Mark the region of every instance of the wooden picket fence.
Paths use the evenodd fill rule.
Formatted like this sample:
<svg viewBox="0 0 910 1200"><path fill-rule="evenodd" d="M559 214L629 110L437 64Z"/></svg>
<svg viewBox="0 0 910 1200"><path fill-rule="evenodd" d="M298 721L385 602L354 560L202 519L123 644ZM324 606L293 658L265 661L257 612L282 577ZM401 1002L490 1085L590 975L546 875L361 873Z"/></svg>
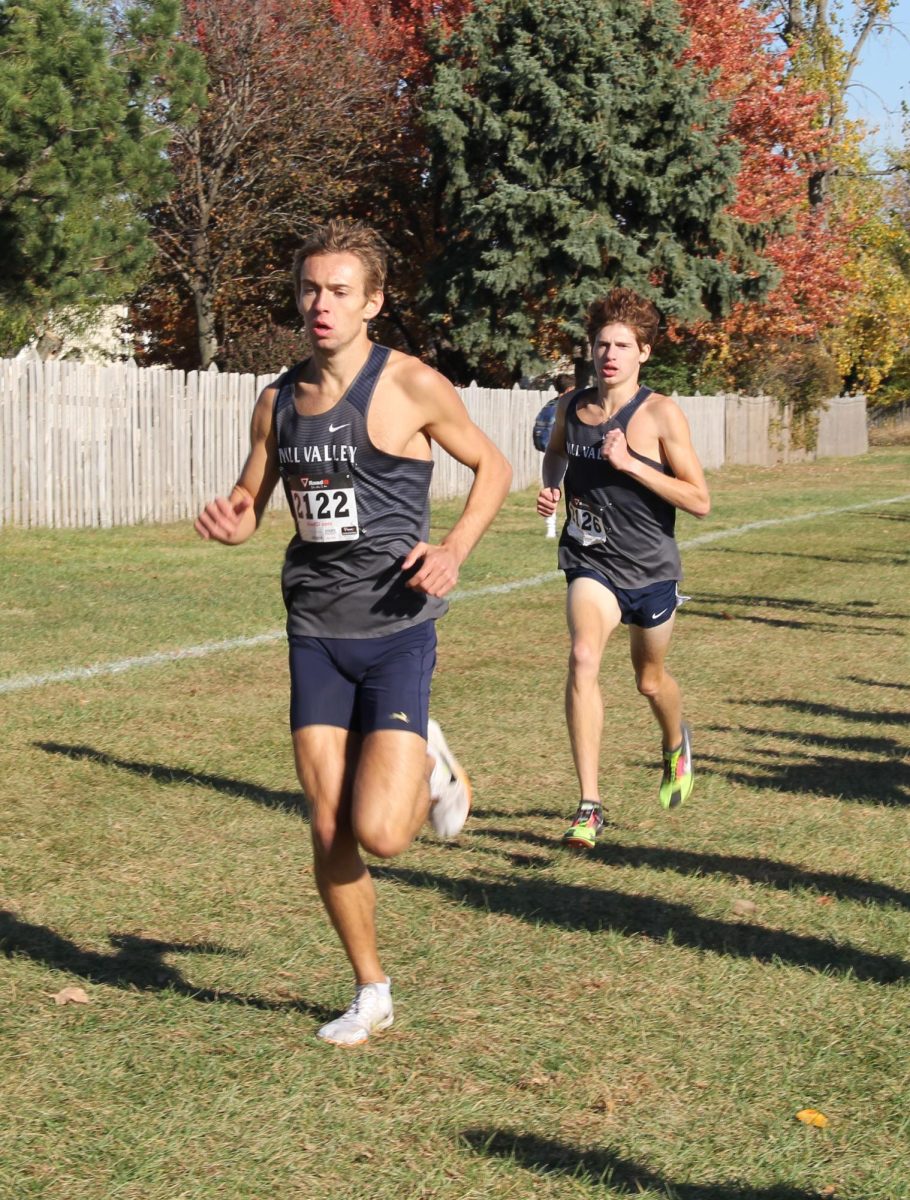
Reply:
<svg viewBox="0 0 910 1200"><path fill-rule="evenodd" d="M59 527L110 526L181 521L193 517L207 500L230 489L248 450L249 418L257 394L274 377L140 368L132 363L98 364L24 359L0 360L0 525ZM728 462L768 464L806 456L804 451L790 446L786 412L766 397L699 396L678 398L689 420L696 449L706 469L716 469ZM513 489L523 489L539 479L541 456L531 444L533 418L553 392L481 388L473 385L459 390L471 416L508 457L514 469ZM865 397L852 396L831 401L821 417L816 455L851 455L867 450ZM432 496L437 499L466 494L472 479L470 471L436 450ZM276 493L272 505L283 505L283 496Z"/></svg>

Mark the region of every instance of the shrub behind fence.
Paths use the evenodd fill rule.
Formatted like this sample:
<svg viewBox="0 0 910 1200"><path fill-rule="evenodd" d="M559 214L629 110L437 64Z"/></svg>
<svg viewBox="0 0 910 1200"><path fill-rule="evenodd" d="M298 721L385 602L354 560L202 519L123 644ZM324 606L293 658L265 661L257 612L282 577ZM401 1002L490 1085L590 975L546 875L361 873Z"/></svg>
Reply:
<svg viewBox="0 0 910 1200"><path fill-rule="evenodd" d="M107 365L19 359L0 361L0 524L58 527L106 526L180 521L193 517L207 500L230 489L247 454L250 417L257 393L274 377L137 368L132 362ZM723 396L677 398L689 420L696 449L706 469L717 469L726 462L767 464L805 455L786 443L786 417L773 400ZM488 389L472 385L459 391L471 416L508 457L514 469L513 489L523 489L538 481L542 455L531 446L531 428L535 414L553 392ZM848 455L867 450L864 397L846 397L831 402L820 418L817 454ZM431 496L438 499L467 494L472 473L434 447L435 469ZM271 505L285 503L279 490Z"/></svg>

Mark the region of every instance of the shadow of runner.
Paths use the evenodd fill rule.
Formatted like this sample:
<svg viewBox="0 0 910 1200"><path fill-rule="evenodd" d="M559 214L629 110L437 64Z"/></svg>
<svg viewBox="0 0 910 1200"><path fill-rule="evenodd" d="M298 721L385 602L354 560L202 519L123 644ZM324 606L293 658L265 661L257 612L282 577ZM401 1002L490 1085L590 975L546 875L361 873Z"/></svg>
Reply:
<svg viewBox="0 0 910 1200"><path fill-rule="evenodd" d="M0 910L0 950L6 957L23 956L37 963L73 974L97 984L146 992L167 991L204 1003L229 1003L266 1011L300 1011L323 1021L334 1015L332 1010L300 1000L276 1001L214 989L194 987L177 969L164 960L164 955L172 953L202 953L238 956L238 951L210 942L191 943L169 942L128 934L110 934L109 938L116 951L110 954L86 950L46 926L25 922L9 910Z"/></svg>
<svg viewBox="0 0 910 1200"><path fill-rule="evenodd" d="M397 867L370 867L374 877L437 891L485 912L501 913L538 924L549 924L571 929L614 932L733 957L778 963L884 984L910 980L910 964L899 956L878 954L810 935L800 935L751 923L727 922L698 915L687 905L614 891L577 887L535 877L511 881L459 879Z"/></svg>
<svg viewBox="0 0 910 1200"><path fill-rule="evenodd" d="M730 697L726 703L752 708L779 708L802 714L829 717L871 724L910 724L910 710L886 710L874 709L862 710L821 702L789 698L744 700L740 697Z"/></svg>
<svg viewBox="0 0 910 1200"><path fill-rule="evenodd" d="M686 603L685 612L686 617L697 617L712 620L744 622L768 627L772 629L789 629L811 631L818 633L834 633L843 632L843 626L832 622L805 619L801 617L787 619L761 615L752 612L736 611L732 613L725 610L714 611L704 606L701 596L696 596ZM883 636L895 633L894 629L878 626L857 624L850 629L851 636Z"/></svg>
<svg viewBox="0 0 910 1200"><path fill-rule="evenodd" d="M763 773L739 768L738 762L702 753L696 761L703 776L713 775L752 790L826 797L836 800L891 808L910 805L910 767L898 761L870 761L847 755L806 755L800 762L753 762Z"/></svg>
<svg viewBox="0 0 910 1200"><path fill-rule="evenodd" d="M55 754L75 760L85 760L127 771L166 784L187 784L208 788L220 793L252 801L264 807L283 810L307 818L307 806L301 791L280 791L263 788L242 780L153 763L121 759L89 746L64 744L53 742L33 742L34 746L50 754Z"/></svg>
<svg viewBox="0 0 910 1200"><path fill-rule="evenodd" d="M910 909L910 892L857 876L814 871L781 861L765 858L712 854L653 846L610 844L609 839L597 842L589 858L606 866L641 868L673 872L694 877L717 876L764 885L783 891L804 887L832 897L864 903L870 902ZM564 853L563 848L554 845L554 839L521 831L483 828L476 831L478 836L487 836L506 842L520 842Z"/></svg>
<svg viewBox="0 0 910 1200"><path fill-rule="evenodd" d="M768 608L782 610L800 615L827 616L852 620L871 618L905 623L910 619L906 611L887 611L880 609L877 602L864 600L824 601L815 598L770 596L751 593L714 593L699 590L692 599L704 604L726 606L733 605L756 609Z"/></svg>
<svg viewBox="0 0 910 1200"><path fill-rule="evenodd" d="M844 676L848 681L868 686L899 690L910 690L910 684L901 682L895 682L880 680L876 680L860 676L852 675Z"/></svg>
<svg viewBox="0 0 910 1200"><path fill-rule="evenodd" d="M906 762L907 747L894 737L840 734L739 725L735 726L709 725L711 733L730 734L739 739L735 757L699 752L695 760L704 772L750 788L820 795L848 801L895 807L910 804L910 765ZM864 712L796 700L752 702L761 707L789 707L808 715L858 721L901 724L909 719L904 713ZM782 747L773 745L775 741L786 744Z"/></svg>
<svg viewBox="0 0 910 1200"><path fill-rule="evenodd" d="M809 1192L783 1185L759 1188L737 1181L717 1184L687 1183L672 1181L605 1149L583 1149L552 1139L498 1129L467 1129L460 1136L473 1152L512 1160L525 1169L543 1175L559 1175L603 1185L620 1194L639 1196L646 1190L665 1196L672 1196L677 1200L817 1200L818 1191Z"/></svg>

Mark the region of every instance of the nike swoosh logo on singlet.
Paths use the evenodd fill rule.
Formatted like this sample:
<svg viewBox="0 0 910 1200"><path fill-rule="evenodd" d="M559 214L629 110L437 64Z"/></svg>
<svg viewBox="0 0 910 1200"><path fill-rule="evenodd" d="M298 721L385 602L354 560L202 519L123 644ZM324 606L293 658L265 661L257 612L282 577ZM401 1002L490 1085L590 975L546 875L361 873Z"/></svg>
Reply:
<svg viewBox="0 0 910 1200"><path fill-rule="evenodd" d="M350 423L346 423L336 426L330 423L329 428L329 432L333 433L345 428L349 427Z"/></svg>

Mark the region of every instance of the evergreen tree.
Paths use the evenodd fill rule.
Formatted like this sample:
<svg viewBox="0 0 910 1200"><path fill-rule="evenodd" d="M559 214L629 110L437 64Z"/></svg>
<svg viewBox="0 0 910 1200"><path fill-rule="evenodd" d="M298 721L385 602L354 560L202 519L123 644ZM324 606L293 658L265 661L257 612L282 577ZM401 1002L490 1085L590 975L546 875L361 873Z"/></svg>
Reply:
<svg viewBox="0 0 910 1200"><path fill-rule="evenodd" d="M121 37L98 9L69 0L0 0L0 258L0 351L14 351L52 312L71 314L124 298L153 251L139 210L166 191L168 176L164 154L169 134L153 117L162 72L171 69L190 80L193 66L173 58L171 42L179 21L179 0L150 0L112 8L121 24Z"/></svg>
<svg viewBox="0 0 910 1200"><path fill-rule="evenodd" d="M738 165L737 144L726 138L727 105L709 98L710 79L683 59L686 44L675 0L493 0L475 7L456 34L439 46L424 114L431 154L428 185L436 189L442 250L430 266L424 304L441 333L438 358L448 373L512 376L583 336L581 317L586 304L614 284L635 286L680 321L724 313L736 299L762 294L768 270L756 252L765 231L758 225L745 226L729 212Z"/></svg>

